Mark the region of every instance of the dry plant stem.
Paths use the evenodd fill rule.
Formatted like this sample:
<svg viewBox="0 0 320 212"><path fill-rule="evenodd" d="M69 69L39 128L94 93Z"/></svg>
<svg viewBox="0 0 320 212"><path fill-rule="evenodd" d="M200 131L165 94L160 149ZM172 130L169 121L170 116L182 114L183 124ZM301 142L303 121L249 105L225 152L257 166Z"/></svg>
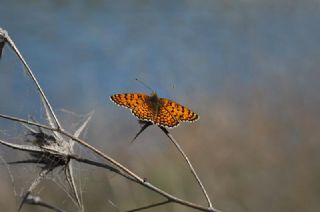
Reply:
<svg viewBox="0 0 320 212"><path fill-rule="evenodd" d="M52 169L45 169L41 171L39 175L39 178L36 178L31 185L28 190L24 195L23 199L20 204L18 210L19 212L27 199L29 195L34 189L51 170L52 172Z"/></svg>
<svg viewBox="0 0 320 212"><path fill-rule="evenodd" d="M82 145L86 147L97 154L111 163L118 168L123 171L134 179L134 181L151 190L166 198L172 202L202 211L206 211L216 212L220 211L214 208L209 208L183 200L168 193L155 186L139 176L124 166L115 160L94 147L84 141L83 140L76 137L60 128L61 129L56 129L45 125L19 118L2 114L0 114L0 117L10 120L35 126L41 127L41 128L53 131L56 131L68 137Z"/></svg>
<svg viewBox="0 0 320 212"><path fill-rule="evenodd" d="M70 158L75 160L81 163L85 163L91 165L102 168L107 169L110 171L114 172L136 183L138 183L139 182L135 179L131 177L133 176L127 175L119 170L113 167L106 164L94 161L84 158L82 158L76 155L69 155Z"/></svg>
<svg viewBox="0 0 320 212"><path fill-rule="evenodd" d="M81 201L79 196L78 193L77 187L73 176L72 161L69 161L68 166L67 164L68 168L67 166L64 171L65 171L66 180L68 181L70 188L71 186L71 190L72 190L76 200L76 204L77 203L80 210L81 211L83 211L82 205L78 203L80 203L83 201Z"/></svg>
<svg viewBox="0 0 320 212"><path fill-rule="evenodd" d="M134 212L143 210L148 209L159 206L167 204L171 202L170 200L166 200L158 203L150 204L150 205L138 208L126 211L127 212Z"/></svg>
<svg viewBox="0 0 320 212"><path fill-rule="evenodd" d="M104 163L102 163L94 161L84 158L80 157L74 154L70 154L66 156L67 158L75 160L81 163L85 163L91 165L101 168L104 168L123 176L129 180L133 181L138 184L138 181L130 176L126 174L118 169ZM32 153L43 153L43 149L39 147L31 147L27 145L14 144L9 142L4 141L0 139L0 144L4 145L10 148L21 151ZM11 165L28 164L32 163L37 164L42 164L41 160L37 159L21 160L17 161L7 162L0 156L0 158L3 162L3 163L7 168L12 181L13 186L14 184L14 180L9 168L7 165ZM15 196L17 196L16 192L15 191ZM52 155L55 152L51 152Z"/></svg>
<svg viewBox="0 0 320 212"><path fill-rule="evenodd" d="M75 201L73 199L69 194L69 196L74 203L79 207L80 211L83 211L83 207L81 203L82 202L77 189L74 178L72 166L73 160L70 160L71 156L74 152L73 147L75 142L70 139L70 143L66 146L57 146L46 143L46 145L42 147L41 145L42 140L40 139L48 139L51 141L57 141L57 139L51 140L50 136L45 137L46 134L42 131L42 128L39 128L39 131L34 130L33 128L25 124L19 123L28 129L31 133L30 135L36 136L40 133L43 137L38 138L41 142L30 145L24 145L14 144L4 141L0 140L1 144L6 146L17 150L29 152L32 156L37 158L37 160L33 159L32 160L16 161L9 164L13 164L32 163L44 165L43 169L54 169L60 166L62 166L64 170L64 174L69 185L71 190L72 190ZM88 122L91 118L94 112L90 112L84 123L78 128L74 134L75 137L78 137L84 129ZM44 159L39 155L48 155L52 157L57 159L56 163L52 163L49 161ZM57 136L58 141L61 137L60 145L63 145L63 142L67 142L59 133L55 131L50 131ZM44 104L47 116L50 116L50 113L46 104ZM57 126L53 122L48 119L49 123L51 127ZM23 199L26 199L35 187L27 193ZM41 175L37 177L35 181L37 181L47 176L41 177ZM61 164L60 165L59 160L61 160Z"/></svg>
<svg viewBox="0 0 320 212"><path fill-rule="evenodd" d="M196 179L201 188L201 189L205 196L207 200L209 208L213 208L212 203L209 197L209 196L206 191L205 188L202 183L196 172L187 156L184 152L180 145L179 144L169 132L167 129L161 126L158 127L163 131L176 147L179 151L183 157L186 161L189 166L192 173Z"/></svg>
<svg viewBox="0 0 320 212"><path fill-rule="evenodd" d="M22 55L9 35L6 31L1 28L0 29L0 37L2 37L10 46L16 54L25 67L28 73L35 84L38 91L41 96L44 100L46 104L49 108L50 112L54 119L57 126L57 128L61 128L61 126L50 104L41 87L30 68L26 62Z"/></svg>
<svg viewBox="0 0 320 212"><path fill-rule="evenodd" d="M11 182L13 189L13 193L16 198L18 196L15 188L15 184L14 180L13 175L8 165L1 155L0 154L0 159L6 168L11 181Z"/></svg>

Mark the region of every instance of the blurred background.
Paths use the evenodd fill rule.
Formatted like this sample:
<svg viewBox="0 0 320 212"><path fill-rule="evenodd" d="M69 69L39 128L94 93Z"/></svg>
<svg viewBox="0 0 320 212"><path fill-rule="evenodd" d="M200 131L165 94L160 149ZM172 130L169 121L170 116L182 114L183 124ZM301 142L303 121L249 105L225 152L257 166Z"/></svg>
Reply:
<svg viewBox="0 0 320 212"><path fill-rule="evenodd" d="M78 118L71 119L72 114L61 112L61 108L81 115L96 110L84 138L90 143L121 162L154 184L179 197L200 204L206 205L204 197L186 165L172 144L157 127L150 127L131 145L130 141L139 129L138 123L128 110L118 107L108 100L108 96L116 93L131 92L151 92L135 81L137 77L155 90L160 96L172 99L191 108L201 116L200 120L192 124L183 124L171 131L188 155L209 193L215 207L223 211L320 211L320 146L319 142L320 132L320 82L320 27L320 2L315 0L298 1L280 0L255 0L151 1L142 0L130 1L45 1L34 0L30 1L2 0L0 8L0 26L8 31L34 72L66 129L74 131ZM160 197L110 172L79 164L77 168L78 178L86 211L116 211L114 204L122 211L161 201ZM0 63L0 113L45 121L43 108L31 82L10 48L6 47ZM38 170L32 165L15 166L11 169L15 182L13 187L6 167L2 165L0 175L0 209L6 211L15 211L20 201L19 195L28 188ZM78 210L68 198L62 174L58 183L55 179L43 182L35 192L45 200L69 211ZM0 137L14 142L23 136L22 127L5 120L0 120ZM0 153L4 160L29 157L1 146ZM171 204L148 210L153 211L195 211L181 206ZM41 207L24 206L23 211L47 211ZM85 156L89 153L84 150L79 153Z"/></svg>

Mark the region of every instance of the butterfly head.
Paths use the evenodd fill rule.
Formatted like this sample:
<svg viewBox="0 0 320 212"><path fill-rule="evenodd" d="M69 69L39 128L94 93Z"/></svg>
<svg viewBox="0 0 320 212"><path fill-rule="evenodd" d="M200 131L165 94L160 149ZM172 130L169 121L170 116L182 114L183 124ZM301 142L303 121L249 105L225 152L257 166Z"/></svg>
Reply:
<svg viewBox="0 0 320 212"><path fill-rule="evenodd" d="M158 99L158 96L156 92L152 92L150 96L150 98L153 98Z"/></svg>

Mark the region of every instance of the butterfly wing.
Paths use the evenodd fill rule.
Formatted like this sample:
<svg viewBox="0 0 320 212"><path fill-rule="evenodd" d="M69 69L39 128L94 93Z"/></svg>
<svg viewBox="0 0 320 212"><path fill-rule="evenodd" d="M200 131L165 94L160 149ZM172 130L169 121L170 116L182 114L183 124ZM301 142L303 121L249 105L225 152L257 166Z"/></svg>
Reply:
<svg viewBox="0 0 320 212"><path fill-rule="evenodd" d="M148 100L149 96L142 93L127 93L123 94L116 94L111 96L110 99L115 103L118 105L126 107L130 109L131 109L132 113L139 119L150 121L154 122L153 121L154 114L152 109L150 107L147 100Z"/></svg>
<svg viewBox="0 0 320 212"><path fill-rule="evenodd" d="M142 93L126 93L124 94L116 94L111 96L111 100L118 105L123 106L128 108L132 111L133 115L137 117L138 119L143 120L149 121L155 124L167 127L174 127L178 125L180 121L187 121L192 122L198 120L199 116L188 108L181 105L171 100L165 98L161 98L157 100L159 104L159 108L155 110L151 102L155 103L151 99L151 97Z"/></svg>
<svg viewBox="0 0 320 212"><path fill-rule="evenodd" d="M141 120L150 121L154 123L154 118L155 116L153 110L148 103L144 101L144 102L141 103L132 110L132 112L137 118Z"/></svg>
<svg viewBox="0 0 320 212"><path fill-rule="evenodd" d="M179 120L174 117L165 107L162 106L161 105L157 115L154 119L154 124L160 125L165 127L169 127L171 128L175 127L179 125Z"/></svg>
<svg viewBox="0 0 320 212"><path fill-rule="evenodd" d="M160 102L163 108L169 113L178 121L184 121L191 122L195 121L199 119L199 116L191 110L190 109L175 102L171 100L164 98L160 98Z"/></svg>
<svg viewBox="0 0 320 212"><path fill-rule="evenodd" d="M123 94L116 94L111 96L110 99L115 103L120 106L123 106L128 108L133 109L140 104L146 100L147 95L140 93L125 93Z"/></svg>

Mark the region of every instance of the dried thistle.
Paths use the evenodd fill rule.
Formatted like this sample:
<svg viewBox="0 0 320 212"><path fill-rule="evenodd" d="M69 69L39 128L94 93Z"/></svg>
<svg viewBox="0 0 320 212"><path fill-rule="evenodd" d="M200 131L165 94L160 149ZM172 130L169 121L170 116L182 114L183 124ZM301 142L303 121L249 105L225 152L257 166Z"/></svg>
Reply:
<svg viewBox="0 0 320 212"><path fill-rule="evenodd" d="M40 129L40 127L38 131L26 125L23 125L30 131L26 136L25 141L31 144L29 145L22 145L14 144L4 141L0 140L2 144L15 149L28 152L31 158L26 160L10 162L7 164L24 164L29 163L41 165L41 171L22 197L22 201L20 205L18 210L20 210L28 197L41 181L46 178L48 174L57 168L61 167L64 171L65 177L71 189L77 205L80 210L82 207L81 200L80 200L73 174L73 168L70 162L75 155L74 148L74 142L67 141L61 136L57 136L57 134L51 134ZM86 120L79 128L74 134L75 138L79 136L91 118L94 113L90 113L90 114Z"/></svg>

